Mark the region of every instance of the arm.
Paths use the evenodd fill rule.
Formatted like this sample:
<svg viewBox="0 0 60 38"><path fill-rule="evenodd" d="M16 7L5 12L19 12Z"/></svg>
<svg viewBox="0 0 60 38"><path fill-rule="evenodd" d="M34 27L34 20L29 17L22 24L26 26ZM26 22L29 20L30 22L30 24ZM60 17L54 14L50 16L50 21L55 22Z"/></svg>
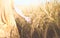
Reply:
<svg viewBox="0 0 60 38"><path fill-rule="evenodd" d="M31 22L31 18L24 16L23 12L15 6L14 7L14 8L16 12L17 13L22 17L28 22L30 23Z"/></svg>

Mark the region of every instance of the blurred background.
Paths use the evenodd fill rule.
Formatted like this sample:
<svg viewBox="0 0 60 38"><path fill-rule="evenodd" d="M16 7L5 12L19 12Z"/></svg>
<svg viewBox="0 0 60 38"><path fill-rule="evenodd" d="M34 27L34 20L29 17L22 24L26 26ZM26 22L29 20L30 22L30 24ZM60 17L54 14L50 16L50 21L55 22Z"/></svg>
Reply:
<svg viewBox="0 0 60 38"><path fill-rule="evenodd" d="M60 0L14 0L14 5L17 6L18 9L22 10L22 12L24 15L25 16L29 17L31 19L31 23L26 22L26 20L22 19L21 18L17 20L16 18L16 21L19 31L21 38L59 38L60 36Z"/></svg>

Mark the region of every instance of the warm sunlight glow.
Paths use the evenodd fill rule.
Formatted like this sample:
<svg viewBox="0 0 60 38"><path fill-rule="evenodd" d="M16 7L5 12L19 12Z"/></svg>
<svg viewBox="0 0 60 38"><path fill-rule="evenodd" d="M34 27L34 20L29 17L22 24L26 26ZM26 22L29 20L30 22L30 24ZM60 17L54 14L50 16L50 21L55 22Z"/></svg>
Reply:
<svg viewBox="0 0 60 38"><path fill-rule="evenodd" d="M18 7L22 8L21 7L27 7L30 8L32 5L34 7L38 6L46 3L46 0L14 0L14 7L17 13L22 17L25 18L25 19L27 22L30 22L32 20L29 17L26 17L26 16L25 17L21 9L19 9ZM20 7L20 6L22 6ZM48 0L49 1L49 0Z"/></svg>
<svg viewBox="0 0 60 38"><path fill-rule="evenodd" d="M42 4L46 2L45 0L14 0L15 5L27 6L32 5L38 5L42 3Z"/></svg>

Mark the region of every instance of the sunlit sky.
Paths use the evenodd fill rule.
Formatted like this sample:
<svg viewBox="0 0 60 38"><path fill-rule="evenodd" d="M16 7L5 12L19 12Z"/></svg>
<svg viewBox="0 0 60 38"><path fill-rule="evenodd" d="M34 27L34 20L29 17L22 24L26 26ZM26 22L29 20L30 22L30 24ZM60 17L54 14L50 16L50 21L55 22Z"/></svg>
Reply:
<svg viewBox="0 0 60 38"><path fill-rule="evenodd" d="M55 0L14 0L14 4L16 5L27 6L32 5L36 5L45 4L47 2L45 1L50 2L54 2ZM60 0L58 0L56 1L60 2Z"/></svg>
<svg viewBox="0 0 60 38"><path fill-rule="evenodd" d="M39 5L41 3L45 3L47 1L43 0L14 0L15 5L21 5L25 6L32 5Z"/></svg>

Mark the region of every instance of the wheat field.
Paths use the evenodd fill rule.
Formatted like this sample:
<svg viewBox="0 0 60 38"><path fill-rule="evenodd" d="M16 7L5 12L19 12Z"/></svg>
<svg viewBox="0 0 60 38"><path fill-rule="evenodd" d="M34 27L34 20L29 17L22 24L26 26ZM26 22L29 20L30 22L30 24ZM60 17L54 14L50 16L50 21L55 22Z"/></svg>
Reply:
<svg viewBox="0 0 60 38"><path fill-rule="evenodd" d="M21 7L19 8L23 10L21 11L23 11L25 16L27 16L31 18L31 23L27 23L25 20L20 18L21 19L16 19L17 27L18 27L21 38L60 38L60 4L59 3L55 1L56 2L47 2L44 4L37 6L24 7L24 10L23 7ZM27 15L27 13L28 13L28 14Z"/></svg>
<svg viewBox="0 0 60 38"><path fill-rule="evenodd" d="M13 0L0 0L0 38L60 38L60 1L54 0L53 1L51 0L50 2L49 0L45 0L45 1L49 1L49 2L46 2L44 3L42 2L40 4L37 3L37 4L36 3L34 4L34 3L32 2L33 4L30 5L30 6L17 6L20 10L22 10L23 13L24 14L24 16L29 17L31 20L28 22L25 20L25 18L21 16L21 14L20 15L16 12L16 10L15 10L13 5L14 5L14 3ZM31 1L32 1L32 0ZM34 0L33 0L34 1ZM36 0L35 1L36 1ZM36 4L36 5L35 4Z"/></svg>

